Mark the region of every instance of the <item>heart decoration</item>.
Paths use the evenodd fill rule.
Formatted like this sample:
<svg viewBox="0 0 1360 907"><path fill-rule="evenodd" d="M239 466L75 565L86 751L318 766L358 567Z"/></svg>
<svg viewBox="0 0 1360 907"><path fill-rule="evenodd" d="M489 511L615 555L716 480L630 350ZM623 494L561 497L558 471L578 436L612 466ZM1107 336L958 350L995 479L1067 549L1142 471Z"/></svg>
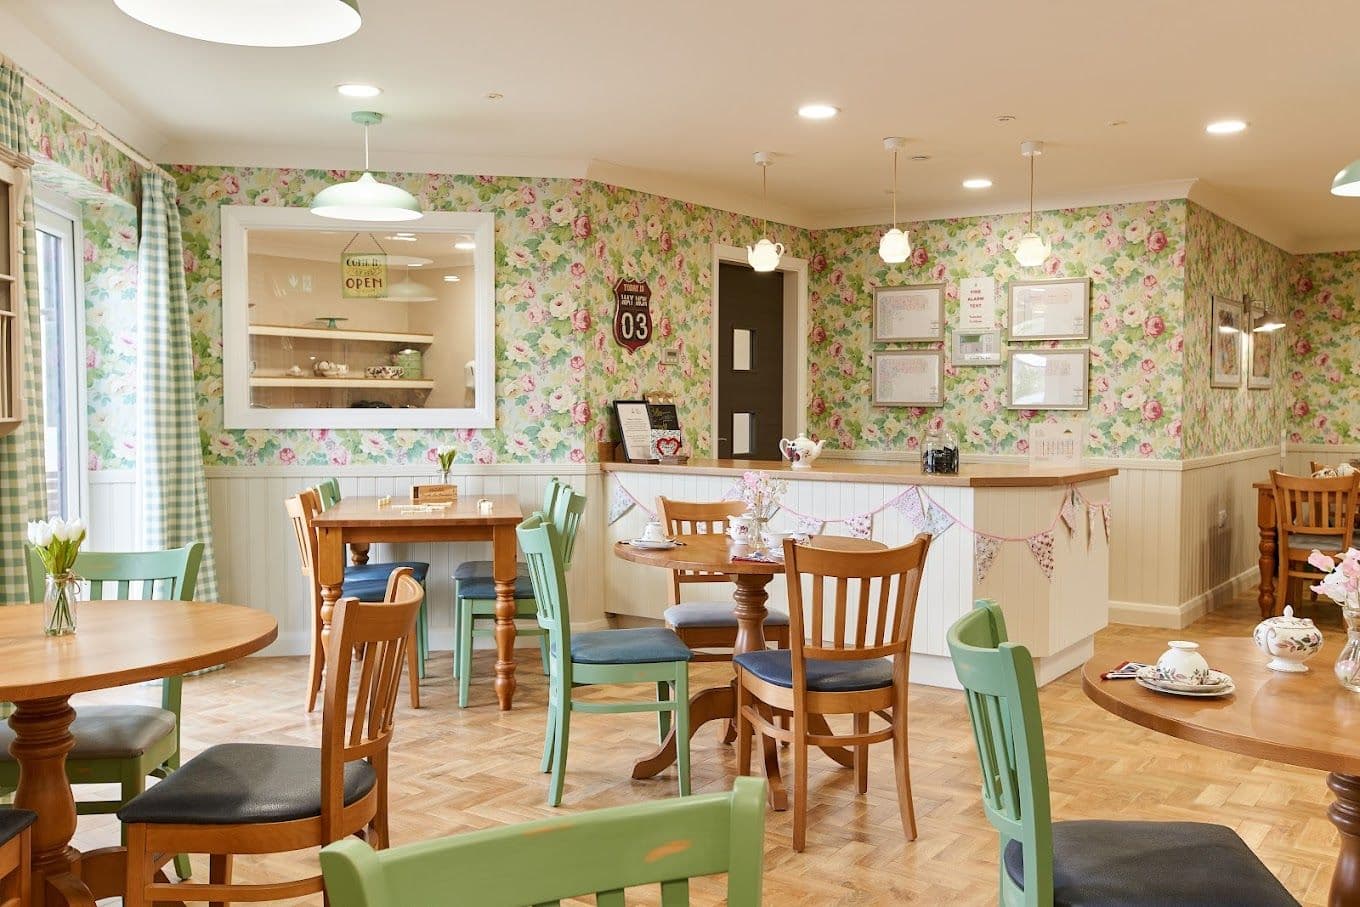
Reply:
<svg viewBox="0 0 1360 907"><path fill-rule="evenodd" d="M682 446L680 438L675 437L661 437L655 440L655 447L659 455L663 457L675 457L679 452Z"/></svg>

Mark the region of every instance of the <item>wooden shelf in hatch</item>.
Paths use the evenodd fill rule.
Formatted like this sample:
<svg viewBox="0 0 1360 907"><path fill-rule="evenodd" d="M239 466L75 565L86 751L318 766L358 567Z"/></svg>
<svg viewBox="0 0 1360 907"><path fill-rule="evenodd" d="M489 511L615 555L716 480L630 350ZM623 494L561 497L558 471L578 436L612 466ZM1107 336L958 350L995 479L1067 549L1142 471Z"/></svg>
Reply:
<svg viewBox="0 0 1360 907"><path fill-rule="evenodd" d="M433 344L434 334L343 329L266 324L250 324L249 329L250 336L263 336L302 339L314 339L343 340L428 345Z"/></svg>
<svg viewBox="0 0 1360 907"><path fill-rule="evenodd" d="M433 389L436 382L432 379L389 379L361 377L349 378L300 377L282 376L255 376L250 378L250 386L257 388L280 387L303 388L348 388Z"/></svg>

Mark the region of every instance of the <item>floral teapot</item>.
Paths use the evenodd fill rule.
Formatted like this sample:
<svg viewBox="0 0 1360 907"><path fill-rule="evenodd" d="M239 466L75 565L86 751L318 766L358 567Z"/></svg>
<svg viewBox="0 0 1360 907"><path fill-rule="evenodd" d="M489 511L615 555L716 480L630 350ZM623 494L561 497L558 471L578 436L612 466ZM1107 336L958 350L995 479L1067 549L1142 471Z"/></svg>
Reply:
<svg viewBox="0 0 1360 907"><path fill-rule="evenodd" d="M782 454L791 462L791 466L796 469L809 468L821 453L825 443L825 438L814 442L802 434L799 434L794 440L781 439L779 446Z"/></svg>

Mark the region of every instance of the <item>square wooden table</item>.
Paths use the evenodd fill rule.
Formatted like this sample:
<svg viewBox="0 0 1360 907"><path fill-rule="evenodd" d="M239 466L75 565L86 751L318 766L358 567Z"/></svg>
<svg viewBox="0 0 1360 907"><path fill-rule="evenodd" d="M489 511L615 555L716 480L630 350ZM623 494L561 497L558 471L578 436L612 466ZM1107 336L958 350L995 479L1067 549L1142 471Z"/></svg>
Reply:
<svg viewBox="0 0 1360 907"><path fill-rule="evenodd" d="M389 506L379 506L377 497L347 497L313 519L318 535L318 576L322 597L321 615L323 648L328 641L332 612L341 595L344 578L346 545L358 545L360 554L370 543L489 541L492 545L493 576L496 591L495 636L497 651L495 690L501 710L510 709L516 686L514 652L515 636L516 526L523 518L518 499L512 496L491 496L491 513L479 513L478 498L462 498L445 509L414 511L402 509L404 502L394 500Z"/></svg>

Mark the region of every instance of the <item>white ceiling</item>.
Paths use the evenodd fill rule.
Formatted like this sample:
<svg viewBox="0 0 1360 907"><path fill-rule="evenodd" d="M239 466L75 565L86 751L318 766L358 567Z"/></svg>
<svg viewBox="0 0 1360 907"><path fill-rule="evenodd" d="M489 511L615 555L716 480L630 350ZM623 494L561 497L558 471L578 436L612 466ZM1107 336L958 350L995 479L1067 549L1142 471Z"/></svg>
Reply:
<svg viewBox="0 0 1360 907"><path fill-rule="evenodd" d="M435 269L473 266L473 252L453 249L453 244L458 241L471 241L471 237L461 234L412 230L406 232L416 238L409 241L396 238L394 230L380 232L322 229L250 229L248 233L249 251L253 254L294 257L335 263L346 248L358 252L379 249L388 254L389 264L402 267L416 260Z"/></svg>
<svg viewBox="0 0 1360 907"><path fill-rule="evenodd" d="M1288 4L1258 0L1153 0L1119 5L1087 0L973 0L966 2L899 0L650 3L610 0L460 4L443 0L360 0L365 23L356 36L333 45L294 49L251 49L207 44L158 32L122 15L110 0L0 0L0 13L37 39L1 49L97 117L121 103L126 137L163 162L353 167L361 163L359 131L347 121L351 109L372 106L390 117L374 134L375 168L588 176L815 227L882 222L886 219L889 160L880 139L897 133L909 138L908 152L932 158L902 165L903 219L1017 210L1025 204L1027 169L1017 150L1022 139L1044 139L1037 203L1048 207L1187 194L1293 252L1360 247L1360 200L1334 199L1327 191L1333 173L1360 154L1359 67L1360 2L1333 0ZM357 103L334 93L341 81L371 81L386 89L380 99ZM828 100L844 112L829 122L800 121L793 111L808 100ZM760 206L755 150L775 151L768 207ZM1205 122L1233 115L1252 125L1235 138L1204 135ZM993 178L994 189L969 193L959 182L976 174Z"/></svg>

